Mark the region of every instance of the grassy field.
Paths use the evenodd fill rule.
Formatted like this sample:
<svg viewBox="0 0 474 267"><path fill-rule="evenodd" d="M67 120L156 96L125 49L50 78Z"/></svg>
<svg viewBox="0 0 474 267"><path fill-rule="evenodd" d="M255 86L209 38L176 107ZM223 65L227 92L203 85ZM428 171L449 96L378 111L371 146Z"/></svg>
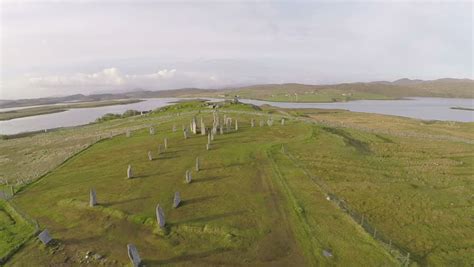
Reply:
<svg viewBox="0 0 474 267"><path fill-rule="evenodd" d="M139 102L142 100L131 99L126 100L120 100L98 101L96 102L82 103L64 104L58 105L40 106L36 107L19 109L15 110L7 111L0 112L0 121L32 116L61 112L65 111L69 109L78 108L86 108L107 106L116 105L121 105L135 103Z"/></svg>
<svg viewBox="0 0 474 267"><path fill-rule="evenodd" d="M126 243L135 243L147 266L160 265L300 265L382 266L398 265L396 251L391 251L360 226L360 222L327 198L335 195L353 211L364 216L366 222L378 230L376 236L389 240L393 246L410 253L410 264L426 266L465 266L474 262L474 231L472 227L473 190L474 123L429 122L395 117L333 110L287 110L268 107L261 111L245 105L231 105L220 108L220 112L239 120L239 130L216 136L210 151L205 150L206 136L194 135L184 141L181 126L189 124L192 115L203 116L207 126L212 125L210 110L201 103L181 103L150 115L131 118L11 140L0 140L0 145L12 148L2 154L6 161L13 155L21 157L13 148L22 144L22 139L49 138L69 137L77 143L69 153L83 151L64 162L66 155L40 158L34 164L54 158L54 169L36 182L20 190L12 200L16 206L39 221L41 227L49 229L57 243L47 248L34 239L29 241L7 263L13 266L98 264L127 265ZM165 231L158 231L154 214L158 202L163 207L168 225ZM92 208L87 206L90 187L96 188L99 206ZM177 209L170 208L174 191L180 191L184 204ZM157 154L158 145L168 138L169 148L162 156ZM137 178L126 180L127 164L132 164ZM184 184L184 174L187 169L192 170L194 181L190 184ZM115 133L115 137L97 142L97 133ZM259 127L259 122L274 116L275 125ZM200 157L201 171L194 171L195 158ZM148 134L148 125L156 126L156 135ZM136 129L128 139L123 133L128 128ZM285 126L277 123L281 115L287 118ZM149 162L146 152L153 151L155 159ZM250 128L250 118L256 118L257 127ZM332 252L332 257L323 256L323 251ZM88 251L96 257L84 258ZM177 132L171 131L173 124L179 128ZM61 150L50 143L52 151Z"/></svg>

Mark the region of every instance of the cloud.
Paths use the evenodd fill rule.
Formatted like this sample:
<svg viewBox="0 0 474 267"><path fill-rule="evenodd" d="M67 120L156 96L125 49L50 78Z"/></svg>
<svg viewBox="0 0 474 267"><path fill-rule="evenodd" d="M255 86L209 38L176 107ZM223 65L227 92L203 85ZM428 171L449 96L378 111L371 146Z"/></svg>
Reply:
<svg viewBox="0 0 474 267"><path fill-rule="evenodd" d="M111 68L107 68L95 73L78 73L70 75L34 76L28 78L29 85L35 87L57 87L68 88L101 87L105 88L109 87L124 88L132 86L139 86L146 87L153 83L173 79L176 73L176 69L167 70L169 69L158 70L158 72L149 74L136 74L130 75L126 74L122 74L118 68L113 67Z"/></svg>

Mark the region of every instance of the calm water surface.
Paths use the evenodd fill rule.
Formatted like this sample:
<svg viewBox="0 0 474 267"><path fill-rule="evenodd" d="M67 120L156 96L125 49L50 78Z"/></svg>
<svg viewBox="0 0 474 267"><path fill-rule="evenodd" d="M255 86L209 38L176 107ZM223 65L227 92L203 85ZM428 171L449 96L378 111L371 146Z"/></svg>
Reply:
<svg viewBox="0 0 474 267"><path fill-rule="evenodd" d="M474 108L474 99L434 98L411 98L407 100L366 100L336 103L302 103L280 102L272 102L242 99L241 101L245 103L249 103L257 105L268 104L279 107L288 108L313 108L344 109L352 111L373 113L402 116L426 120L444 120L464 122L474 122L474 112L470 111L449 109L456 106ZM142 111L151 110L160 107L171 105L175 101L180 100L180 98L158 98L154 99L147 99L142 102L130 104L90 108L73 109L63 112L16 119L5 121L0 121L0 134L14 134L22 132L35 131L39 130L80 125L87 124L94 121L99 117L107 113L122 113L127 110L132 109Z"/></svg>

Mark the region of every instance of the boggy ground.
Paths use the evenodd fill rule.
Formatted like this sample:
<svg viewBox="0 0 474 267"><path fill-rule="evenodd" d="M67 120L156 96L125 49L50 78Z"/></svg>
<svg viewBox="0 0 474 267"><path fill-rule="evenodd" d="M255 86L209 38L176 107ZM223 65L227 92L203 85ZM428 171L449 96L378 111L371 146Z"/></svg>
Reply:
<svg viewBox="0 0 474 267"><path fill-rule="evenodd" d="M209 127L212 116L202 104L179 104L142 119L157 126L155 135L149 135L148 129L136 130L129 139L123 134L100 142L83 151L41 179L17 193L12 202L37 220L42 228L48 228L57 242L47 248L33 238L7 262L8 266L100 264L115 265L127 264L126 243L135 243L147 267L161 264L176 265L322 265L365 266L398 265L393 256L352 218L326 197L328 192L335 194L378 229L378 234L392 240L393 244L411 253L410 263L424 265L468 265L473 262L472 223L469 213L472 209L472 164L473 148L471 136L472 124L419 123L421 121L382 116L384 124L370 121L379 116L339 111L296 111L269 108L261 112L244 105L233 105L221 109L221 116L225 113L239 121L239 130L216 136L210 151L206 151L207 136L193 135L185 141L180 127L189 124L192 115L203 116ZM158 231L154 215L158 202L163 207L168 225L165 231ZM92 208L87 206L90 187L96 188L99 206ZM174 191L180 191L184 204L176 210L171 208ZM164 137L168 137L169 149L158 157L157 150ZM272 115L275 119L274 126L259 127L259 119L266 120ZM186 169L193 170L193 181L190 185L183 183ZM132 165L137 178L126 180L127 164ZM196 157L200 158L202 171L196 172L194 167ZM278 124L280 116L287 116L286 126ZM153 151L155 159L149 162L146 152ZM250 118L256 118L256 128L250 128ZM333 257L325 257L322 250L330 251ZM177 125L178 132L172 132L173 123ZM395 129L390 128L391 123L398 123Z"/></svg>

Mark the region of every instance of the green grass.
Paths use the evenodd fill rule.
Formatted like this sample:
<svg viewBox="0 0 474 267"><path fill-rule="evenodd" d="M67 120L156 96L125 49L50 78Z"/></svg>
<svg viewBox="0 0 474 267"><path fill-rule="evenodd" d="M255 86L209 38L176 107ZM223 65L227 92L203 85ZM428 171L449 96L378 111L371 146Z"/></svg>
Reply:
<svg viewBox="0 0 474 267"><path fill-rule="evenodd" d="M104 255L108 265L128 264L125 248L127 243L134 243L147 265L288 265L390 266L398 264L384 245L374 239L351 217L333 202L326 199L328 193L335 194L377 230L377 235L391 241L394 247L410 252L411 263L426 266L464 266L473 262L474 251L472 221L473 163L473 123L426 122L395 117L339 111L287 110L265 107L261 110L245 105L225 105L220 112L239 120L239 131L217 136L210 151L205 150L206 136L197 135L184 141L181 126L188 125L192 115L203 116L208 127L212 124L210 110L204 103L192 102L163 108L148 116L124 119L78 128L73 132L62 132L63 137L105 129L123 133L126 128L137 127L129 139L123 134L100 141L79 153L15 195L13 202L38 220L41 226L48 228L58 244L52 247L43 247L37 240L28 242L8 263L14 266L29 264L77 265L83 262L87 250ZM168 225L165 231L158 231L154 214L158 202L163 207ZM196 156L200 157L202 170L193 174L194 182L188 185L184 183L185 170L194 168ZM96 188L99 207L88 208L88 194L91 187ZM181 192L184 204L177 209L170 208L175 190ZM169 149L158 157L157 150L164 137L168 137ZM259 127L258 122L272 116L276 119L273 127ZM127 164L132 165L138 178L126 180ZM24 138L3 141L3 146L13 147ZM149 135L147 125L156 125L156 135ZM287 116L286 126L280 125L277 120L281 116ZM322 250L330 250L334 256L330 258L323 257ZM148 161L146 153L152 150L156 160ZM257 127L250 128L250 118L255 118ZM49 133L40 136L55 138L58 133ZM174 123L178 132L171 132Z"/></svg>
<svg viewBox="0 0 474 267"><path fill-rule="evenodd" d="M35 229L33 225L27 221L10 206L6 201L0 200L0 264L6 261L6 259L10 256L28 239L35 233Z"/></svg>

